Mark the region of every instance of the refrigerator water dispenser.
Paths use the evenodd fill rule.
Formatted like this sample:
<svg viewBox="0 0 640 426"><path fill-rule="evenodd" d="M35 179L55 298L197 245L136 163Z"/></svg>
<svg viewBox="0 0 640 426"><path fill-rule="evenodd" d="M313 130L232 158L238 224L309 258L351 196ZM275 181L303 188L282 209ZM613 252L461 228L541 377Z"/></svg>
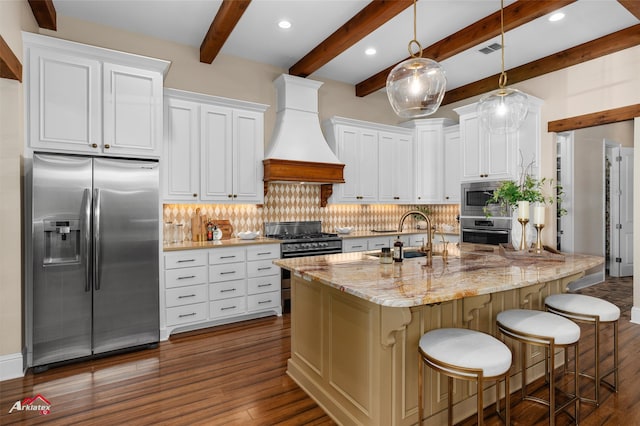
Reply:
<svg viewBox="0 0 640 426"><path fill-rule="evenodd" d="M80 263L81 255L80 251L81 247L79 219L59 219L45 219L43 228L44 232L44 254L43 265L48 265L65 264Z"/></svg>

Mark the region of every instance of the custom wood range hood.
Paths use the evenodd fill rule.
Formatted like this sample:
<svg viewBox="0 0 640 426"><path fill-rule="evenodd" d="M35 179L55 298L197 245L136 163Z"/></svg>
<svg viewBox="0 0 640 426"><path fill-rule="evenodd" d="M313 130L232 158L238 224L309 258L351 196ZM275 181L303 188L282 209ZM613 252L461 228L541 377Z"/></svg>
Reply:
<svg viewBox="0 0 640 426"><path fill-rule="evenodd" d="M343 170L344 166L330 149L321 131L318 115L318 89L324 83L284 74L274 81L277 91L277 111L276 122L270 146L263 162L264 169L265 195L268 182L300 182L321 184L321 206L326 206L327 200L331 194L333 183L344 183Z"/></svg>

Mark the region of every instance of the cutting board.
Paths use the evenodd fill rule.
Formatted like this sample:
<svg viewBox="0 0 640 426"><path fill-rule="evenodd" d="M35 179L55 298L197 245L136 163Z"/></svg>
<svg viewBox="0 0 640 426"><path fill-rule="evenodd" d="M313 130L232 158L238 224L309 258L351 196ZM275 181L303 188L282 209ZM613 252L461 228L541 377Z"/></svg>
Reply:
<svg viewBox="0 0 640 426"><path fill-rule="evenodd" d="M229 220L220 219L216 219L212 221L222 232L222 238L220 238L224 240L227 239L231 239L233 236L233 227L230 222Z"/></svg>

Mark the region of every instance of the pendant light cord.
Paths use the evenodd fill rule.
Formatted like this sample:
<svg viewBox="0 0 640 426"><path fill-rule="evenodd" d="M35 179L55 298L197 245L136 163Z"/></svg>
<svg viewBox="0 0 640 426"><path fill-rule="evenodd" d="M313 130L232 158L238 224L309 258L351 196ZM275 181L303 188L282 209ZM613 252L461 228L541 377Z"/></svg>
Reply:
<svg viewBox="0 0 640 426"><path fill-rule="evenodd" d="M408 50L411 58L417 58L415 57L422 58L422 48L421 44L417 40L417 9L416 5L418 0L414 0L413 5L413 35L414 35L413 39L409 42L408 46ZM417 50L416 54L412 49L412 45L416 44Z"/></svg>
<svg viewBox="0 0 640 426"><path fill-rule="evenodd" d="M500 12L501 20L501 46L502 44L501 53L501 64L502 62L501 73L499 79L499 88L503 90L506 85L507 81L507 76L505 70L505 59L504 28L504 0L501 0L501 8Z"/></svg>

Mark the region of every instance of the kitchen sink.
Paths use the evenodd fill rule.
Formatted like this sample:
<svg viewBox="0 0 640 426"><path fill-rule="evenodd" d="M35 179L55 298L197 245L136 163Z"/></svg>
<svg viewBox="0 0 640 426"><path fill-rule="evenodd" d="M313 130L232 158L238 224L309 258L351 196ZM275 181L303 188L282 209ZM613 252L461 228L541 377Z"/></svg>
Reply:
<svg viewBox="0 0 640 426"><path fill-rule="evenodd" d="M414 250L409 250L411 251L404 251L403 254L403 258L407 259L419 257L425 257L426 253ZM368 253L369 255L377 257L380 257L381 253L382 252L376 252L374 253Z"/></svg>

